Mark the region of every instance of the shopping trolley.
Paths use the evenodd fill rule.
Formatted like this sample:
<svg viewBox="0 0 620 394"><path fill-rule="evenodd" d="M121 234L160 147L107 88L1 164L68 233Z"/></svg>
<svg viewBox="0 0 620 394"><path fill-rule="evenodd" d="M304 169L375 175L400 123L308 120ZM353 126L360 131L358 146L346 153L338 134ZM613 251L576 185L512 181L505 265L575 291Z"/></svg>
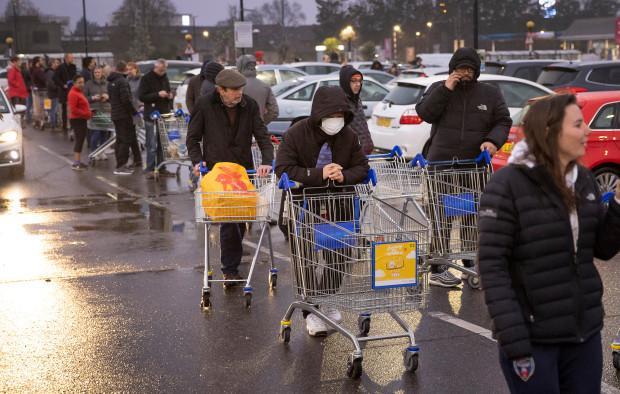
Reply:
<svg viewBox="0 0 620 394"><path fill-rule="evenodd" d="M286 209L283 215L288 223L290 250L296 300L288 308L281 322L279 337L285 344L290 341L293 312L297 309L314 314L353 343L355 349L347 359L347 376L358 379L362 372L362 344L366 342L406 337L409 342L403 353L405 368L413 373L418 367L419 350L413 331L397 312L416 310L424 307L429 289L428 276L429 270L425 263L430 242L429 223L421 223L395 207L374 196L369 183L354 188L330 187L302 188L300 194L292 191L301 186L289 180L287 175L283 174L278 185L286 191ZM368 336L372 313L388 313L403 331L382 335ZM321 307L344 309L357 314L358 336L328 317ZM371 170L369 179L375 173Z"/></svg>
<svg viewBox="0 0 620 394"><path fill-rule="evenodd" d="M32 111L33 127L43 130L47 122L48 117L48 113L45 109L45 102L47 95L47 91L39 89L33 88L32 93L32 97L33 101L32 106ZM50 107L51 109L51 102Z"/></svg>
<svg viewBox="0 0 620 394"><path fill-rule="evenodd" d="M424 173L423 169L409 163L404 159L400 146L395 146L389 153L379 154L375 154L367 156L369 165L375 172L379 181L373 191L374 195L383 199L400 198L418 199L423 196L424 186Z"/></svg>
<svg viewBox="0 0 620 394"><path fill-rule="evenodd" d="M430 251L432 264L436 265L440 262L446 266L454 268L467 275L468 284L473 288L480 288L480 279L478 271L458 264L454 260L477 260L478 228L477 215L481 195L492 173L491 158L489 152L485 150L477 158L470 160L459 160L428 162L419 154L411 163L423 169L426 182L426 194L423 203L433 226L433 238Z"/></svg>
<svg viewBox="0 0 620 394"><path fill-rule="evenodd" d="M88 122L88 128L91 130L103 130L110 133L110 137L96 149L89 154L89 165L94 165L97 158L106 154L105 151L115 143L115 128L110 113L98 111L93 111L92 117Z"/></svg>
<svg viewBox="0 0 620 394"><path fill-rule="evenodd" d="M272 202L270 209L270 216L271 218L270 223L274 226L277 222L277 215L281 200L278 193L275 193ZM262 163L262 156L260 148L257 142L253 141L251 148L253 161L254 169L258 169L258 168ZM274 160L272 165L275 170L275 159L279 146L281 143L281 139L273 135L272 134L271 140L273 147L274 156ZM274 193L277 186L275 181L273 185L274 189Z"/></svg>
<svg viewBox="0 0 620 394"><path fill-rule="evenodd" d="M255 191L235 191L205 192L199 188L194 192L195 198L195 212L196 222L204 225L205 234L204 239L204 273L201 304L204 309L212 309L211 292L211 283L239 282L244 283L243 291L246 309L251 307L253 289L252 284L253 273L265 238L266 236L268 242L270 266L268 281L271 289L276 289L278 272L274 264L274 260L269 220L269 212L274 193L275 173L271 172L268 176L260 177L253 169L246 172L255 187ZM235 280L213 279L213 271L209 262L210 253L209 246L210 232L212 225L230 223L258 223L260 230L260 234L246 280ZM214 204L214 199L235 202L234 206L226 207L226 203ZM201 174L205 176L209 169L201 165L200 170ZM210 216L205 211L210 210L216 212L216 216ZM248 202L239 204L239 200Z"/></svg>
<svg viewBox="0 0 620 394"><path fill-rule="evenodd" d="M156 126L163 155L163 161L157 165L154 171L156 179L158 177L159 169L163 166L169 164L178 164L176 173L178 177L182 166L188 167L191 174L192 166L187 149L186 142L189 119L189 115L185 114L181 109L173 113L161 114L155 110L151 115L151 119L156 120Z"/></svg>

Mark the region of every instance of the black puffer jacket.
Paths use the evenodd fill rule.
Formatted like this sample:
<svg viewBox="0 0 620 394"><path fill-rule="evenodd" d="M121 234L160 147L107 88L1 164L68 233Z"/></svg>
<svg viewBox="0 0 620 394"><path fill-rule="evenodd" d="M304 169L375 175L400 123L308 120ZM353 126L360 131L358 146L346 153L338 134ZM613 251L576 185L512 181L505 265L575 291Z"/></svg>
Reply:
<svg viewBox="0 0 620 394"><path fill-rule="evenodd" d="M273 165L273 147L265 126L260 116L258 104L248 96L243 95L241 102L237 105L237 116L234 128L231 125L225 107L217 91L201 98L195 103L189 126L186 145L191 159L194 164L205 161L208 168L212 168L215 163L222 162L233 162L241 165L248 169L253 169L254 165L251 151L252 137L256 140L261 151L262 164ZM199 143L202 142L202 151Z"/></svg>
<svg viewBox="0 0 620 394"><path fill-rule="evenodd" d="M157 110L162 114L169 113L172 109L172 100L167 98L163 98L159 96L159 92L162 91L171 92L170 84L167 75L159 76L152 70L144 75L141 79L138 91L139 100L144 103L144 118L149 121L151 113Z"/></svg>
<svg viewBox="0 0 620 394"><path fill-rule="evenodd" d="M449 90L445 85L445 81L436 82L429 87L416 107L417 114L425 121L432 124L431 135L424 148L423 153L430 160L434 161L458 159L472 159L480 155L480 145L486 141L492 142L498 149L503 145L507 138L512 122L507 106L499 89L492 85L476 81L480 74L480 60L475 50L468 48L461 48L454 53L449 65L450 74L460 65L469 65L476 69L474 81L466 83L458 83L454 91Z"/></svg>
<svg viewBox="0 0 620 394"><path fill-rule="evenodd" d="M601 202L595 179L587 169L579 166L575 189L577 197L578 232L576 252L568 211L557 190L549 180L551 175L541 166L510 165L493 175L482 196L479 213L479 266L487 304L493 323L493 332L506 356L511 359L532 355L532 344L581 343L600 331L603 325L602 283L593 261L594 257L605 260L612 258L620 249L620 205L612 201L607 212Z"/></svg>
<svg viewBox="0 0 620 394"><path fill-rule="evenodd" d="M69 90L68 83L73 80L77 73L77 70L75 64L70 64L63 61L55 71L53 79L58 89L58 94L59 102L66 103Z"/></svg>
<svg viewBox="0 0 620 394"><path fill-rule="evenodd" d="M132 118L136 110L133 104L132 95L129 83L123 74L114 72L109 75L107 88L111 107L111 116L112 120L119 120Z"/></svg>
<svg viewBox="0 0 620 394"><path fill-rule="evenodd" d="M360 98L360 94L354 94L351 88L350 83L351 78L355 75L359 75L363 79L362 73L350 65L344 65L340 71L340 86L344 91L347 97L353 115L353 119L349 126L358 136L363 152L368 155L372 153L374 146L368 126L362 102Z"/></svg>
<svg viewBox="0 0 620 394"><path fill-rule="evenodd" d="M280 177L285 171L291 179L301 183L306 186L320 186L326 183L323 179L322 168L316 168L316 163L321 149L325 142L329 142L332 152L332 161L343 166L344 184L349 185L359 184L367 177L369 168L367 159L362 150L357 136L349 126L353 118L344 93L339 87L320 87L317 91L314 98L310 117L297 122L285 133L283 141L279 148L276 163L276 173ZM322 131L320 127L322 119L337 112L345 112L345 126L340 132L333 136L329 136Z"/></svg>

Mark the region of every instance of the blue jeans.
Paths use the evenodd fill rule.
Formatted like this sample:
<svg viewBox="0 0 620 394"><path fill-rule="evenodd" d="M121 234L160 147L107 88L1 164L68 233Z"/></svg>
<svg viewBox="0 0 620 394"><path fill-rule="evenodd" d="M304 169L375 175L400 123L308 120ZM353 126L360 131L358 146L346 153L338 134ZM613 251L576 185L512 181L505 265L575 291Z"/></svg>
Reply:
<svg viewBox="0 0 620 394"><path fill-rule="evenodd" d="M532 393L558 394L562 393L585 394L601 392L602 364L603 357L602 353L601 334L598 333L583 343L570 343L553 345L533 344L532 351L535 365L534 374L527 382L523 382L517 375L510 360L509 361L500 349L500 363L510 391L512 394L521 393L527 394Z"/></svg>
<svg viewBox="0 0 620 394"><path fill-rule="evenodd" d="M51 108L49 111L49 120L52 127L57 127L57 120L58 106L59 102L58 98L52 98L51 101Z"/></svg>
<svg viewBox="0 0 620 394"><path fill-rule="evenodd" d="M29 94L26 100L26 105L27 109L26 114L26 119L28 122L32 121L33 104L33 100L32 93L29 93Z"/></svg>
<svg viewBox="0 0 620 394"><path fill-rule="evenodd" d="M148 119L144 119L145 128L146 150L146 159L147 163L145 171L150 172L154 171L157 164L163 162L163 152L159 141L159 137L156 128L156 123Z"/></svg>
<svg viewBox="0 0 620 394"><path fill-rule="evenodd" d="M90 142L89 146L91 152L96 150L98 148L106 141L106 137L107 131L103 130L90 130Z"/></svg>

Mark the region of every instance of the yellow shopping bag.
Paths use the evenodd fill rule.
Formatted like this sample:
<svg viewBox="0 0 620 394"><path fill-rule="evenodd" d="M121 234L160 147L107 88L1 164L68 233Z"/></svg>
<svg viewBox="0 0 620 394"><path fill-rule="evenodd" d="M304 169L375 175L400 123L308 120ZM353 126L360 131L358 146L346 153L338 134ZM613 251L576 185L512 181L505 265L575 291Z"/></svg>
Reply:
<svg viewBox="0 0 620 394"><path fill-rule="evenodd" d="M255 220L257 207L258 198L255 186L251 182L244 167L235 163L222 162L217 164L201 179L202 206L206 214L210 220L223 222L228 221L248 221Z"/></svg>
<svg viewBox="0 0 620 394"><path fill-rule="evenodd" d="M52 106L52 100L48 98L47 98L45 99L44 100L44 110L51 110Z"/></svg>

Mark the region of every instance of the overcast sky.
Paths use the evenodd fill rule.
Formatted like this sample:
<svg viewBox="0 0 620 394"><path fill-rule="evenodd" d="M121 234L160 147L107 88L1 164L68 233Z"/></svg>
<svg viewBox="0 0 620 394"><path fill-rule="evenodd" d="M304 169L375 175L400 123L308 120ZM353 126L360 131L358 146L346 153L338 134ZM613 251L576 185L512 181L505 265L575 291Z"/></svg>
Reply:
<svg viewBox="0 0 620 394"><path fill-rule="evenodd" d="M196 15L196 25L212 25L228 16L228 5L233 4L239 5L239 0L172 0L179 13L186 13ZM71 28L73 28L78 19L82 16L82 0L30 0L42 13L54 15L71 17ZM103 25L110 20L112 12L122 4L123 0L86 0L87 18ZM303 6L303 10L306 15L306 23L314 23L316 18L316 5L314 0L296 0ZM256 8L269 1L263 0L245 0L243 6L247 9ZM9 0L0 0L0 12L3 12Z"/></svg>

